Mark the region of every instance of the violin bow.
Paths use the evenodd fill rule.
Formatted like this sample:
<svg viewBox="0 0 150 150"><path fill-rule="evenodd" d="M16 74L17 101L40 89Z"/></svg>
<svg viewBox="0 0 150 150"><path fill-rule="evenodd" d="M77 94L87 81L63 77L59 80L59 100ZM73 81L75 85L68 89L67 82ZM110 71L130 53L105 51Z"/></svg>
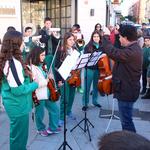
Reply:
<svg viewBox="0 0 150 150"><path fill-rule="evenodd" d="M48 76L52 71L53 74L52 67L53 64L57 53L61 40L59 39L55 52L50 66L48 73L47 72ZM55 83L55 87L56 87L56 83L54 82ZM54 79L54 81L55 81L55 80Z"/></svg>
<svg viewBox="0 0 150 150"><path fill-rule="evenodd" d="M61 40L59 39L55 52L53 58L49 69L48 74L51 72L52 72L52 66L54 62L54 60L56 56L60 43Z"/></svg>

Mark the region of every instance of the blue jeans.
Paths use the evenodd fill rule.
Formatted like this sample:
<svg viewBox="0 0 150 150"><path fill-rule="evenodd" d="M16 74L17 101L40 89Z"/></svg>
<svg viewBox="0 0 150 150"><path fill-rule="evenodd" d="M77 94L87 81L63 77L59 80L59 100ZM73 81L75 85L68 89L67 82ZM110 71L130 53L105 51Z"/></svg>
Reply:
<svg viewBox="0 0 150 150"><path fill-rule="evenodd" d="M124 130L133 131L131 132L136 132L136 130L132 119L132 115L134 102L130 102L122 101L118 100L118 105L120 117L122 128Z"/></svg>

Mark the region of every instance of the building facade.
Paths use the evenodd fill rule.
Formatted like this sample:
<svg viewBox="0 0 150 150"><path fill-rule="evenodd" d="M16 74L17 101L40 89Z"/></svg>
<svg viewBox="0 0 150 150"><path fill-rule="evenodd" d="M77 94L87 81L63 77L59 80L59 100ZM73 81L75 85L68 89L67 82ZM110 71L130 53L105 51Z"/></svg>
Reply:
<svg viewBox="0 0 150 150"><path fill-rule="evenodd" d="M28 23L32 23L36 28L37 29L42 28L44 24L44 19L47 15L48 16L52 19L53 27L61 28L61 33L63 36L65 32L69 30L74 23L76 23L80 24L82 32L83 32L85 40L87 43L89 41L90 37L96 23L99 23L103 26L111 24L115 24L115 13L113 9L112 4L110 0L100 0L102 1L96 0L1 0L0 3L0 21L4 23L2 24L1 25L0 36L1 40L8 26L13 26L18 30L23 32L24 28Z"/></svg>
<svg viewBox="0 0 150 150"><path fill-rule="evenodd" d="M1 21L0 26L0 38L1 40L3 36L6 31L8 26L14 26L17 30L21 31L21 21L20 6L20 1L18 0L0 0L0 23Z"/></svg>
<svg viewBox="0 0 150 150"><path fill-rule="evenodd" d="M145 17L146 21L150 24L150 0L146 0L146 4L145 13Z"/></svg>

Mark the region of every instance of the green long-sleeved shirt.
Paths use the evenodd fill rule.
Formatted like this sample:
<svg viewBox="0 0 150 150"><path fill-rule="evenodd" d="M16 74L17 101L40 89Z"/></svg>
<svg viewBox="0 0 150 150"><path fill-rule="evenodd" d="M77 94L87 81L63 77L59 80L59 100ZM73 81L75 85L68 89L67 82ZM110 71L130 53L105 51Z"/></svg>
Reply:
<svg viewBox="0 0 150 150"><path fill-rule="evenodd" d="M143 50L143 68L148 68L148 67L150 63L150 47L144 47Z"/></svg>
<svg viewBox="0 0 150 150"><path fill-rule="evenodd" d="M32 105L32 91L33 91L38 88L38 84L35 82L30 83L30 79L29 78L25 78L25 80L23 84L17 87L10 87L7 81L6 77L4 77L2 81L2 86L1 90L2 94L2 98L5 109L9 117L18 117L26 114L30 112L28 111L31 111Z"/></svg>

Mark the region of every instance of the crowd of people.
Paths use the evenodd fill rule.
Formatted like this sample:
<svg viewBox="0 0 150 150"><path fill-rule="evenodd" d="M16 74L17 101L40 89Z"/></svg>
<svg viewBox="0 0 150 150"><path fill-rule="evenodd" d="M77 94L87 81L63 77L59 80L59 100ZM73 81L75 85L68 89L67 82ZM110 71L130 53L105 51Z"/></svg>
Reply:
<svg viewBox="0 0 150 150"><path fill-rule="evenodd" d="M66 107L66 112L67 118L75 120L77 116L72 112L76 91L77 91L83 94L81 104L82 102L82 110L87 112L89 100L89 94L92 93L92 104L96 107L102 107L98 98L99 93L103 96L106 94L99 92L97 85L101 71L100 71L97 63L93 66L87 66L86 70L82 69L72 70L66 80L59 74L58 70L68 56L72 56L76 50L80 55L84 54L88 54L92 55L95 52L101 52L114 61L112 73L112 81L113 97L117 99L122 130L132 131L136 133L136 129L132 119L133 107L139 96L140 92L140 79L142 74L142 89L141 94L146 94L141 97L150 99L150 35L144 27L140 31L131 25L123 25L109 26L103 29L100 23L96 24L91 35L89 42L85 45L84 37L81 31L79 24L74 24L70 30L63 35L63 40L60 45L60 39L55 31L51 31L52 23L50 18L46 17L44 21L44 27L39 32L36 41L33 41L33 36L32 34L33 28L29 26L26 27L23 34L18 31L13 27L9 27L3 38L0 56L0 82L3 104L10 121L10 150L26 150L26 146L28 138L29 118L29 114L34 106L35 108L35 118L37 133L43 136L59 133L64 123L64 107ZM69 81L74 74L74 77L77 73L81 82L80 85L76 86L76 81L71 85ZM51 95L57 93L52 93L52 89L48 86L49 84L59 92L60 96L55 101ZM45 108L47 109L49 121L47 126L43 121ZM84 83L81 77L82 71L83 73ZM93 85L92 92L90 91L92 83ZM64 99L67 101L66 106L64 103ZM60 99L60 105L56 102Z"/></svg>

